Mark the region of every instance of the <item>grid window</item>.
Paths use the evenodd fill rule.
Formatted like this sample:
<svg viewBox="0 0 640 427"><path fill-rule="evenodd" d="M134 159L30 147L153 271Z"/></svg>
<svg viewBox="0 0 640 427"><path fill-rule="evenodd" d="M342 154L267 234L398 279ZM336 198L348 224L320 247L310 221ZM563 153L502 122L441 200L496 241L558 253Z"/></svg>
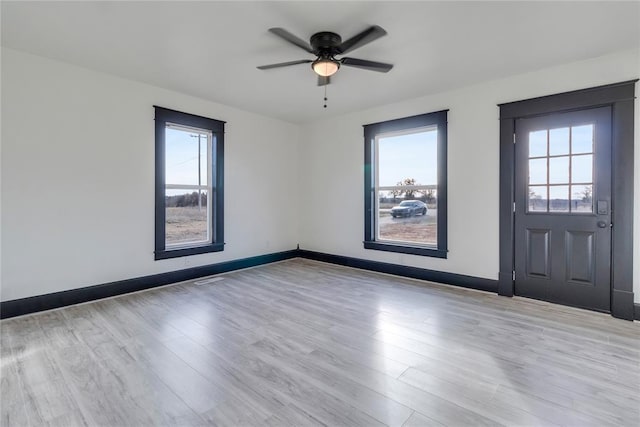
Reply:
<svg viewBox="0 0 640 427"><path fill-rule="evenodd" d="M593 213L593 173L594 151L593 146L594 124L533 131L529 133L528 186L528 197L527 212L576 213Z"/></svg>

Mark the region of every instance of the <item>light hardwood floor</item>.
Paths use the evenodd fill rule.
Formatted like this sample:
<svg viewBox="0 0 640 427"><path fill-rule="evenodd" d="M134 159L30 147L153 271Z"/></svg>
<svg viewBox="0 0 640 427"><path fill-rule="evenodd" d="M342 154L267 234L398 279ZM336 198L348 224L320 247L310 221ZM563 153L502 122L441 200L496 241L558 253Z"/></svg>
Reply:
<svg viewBox="0 0 640 427"><path fill-rule="evenodd" d="M97 302L1 321L1 422L3 426L50 425L138 426L142 425L371 426L509 425L640 426L640 325L599 314L526 299L501 297L491 294L409 280L300 259L222 275L222 281L199 285L189 282Z"/></svg>

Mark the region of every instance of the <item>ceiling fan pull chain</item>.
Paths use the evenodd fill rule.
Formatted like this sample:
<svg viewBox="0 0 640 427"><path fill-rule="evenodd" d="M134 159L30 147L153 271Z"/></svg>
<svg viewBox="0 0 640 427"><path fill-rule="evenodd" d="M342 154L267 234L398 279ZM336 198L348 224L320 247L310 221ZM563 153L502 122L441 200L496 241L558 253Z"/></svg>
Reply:
<svg viewBox="0 0 640 427"><path fill-rule="evenodd" d="M327 86L329 85L324 85L324 108L327 108L327 102L326 102L328 98L327 97Z"/></svg>

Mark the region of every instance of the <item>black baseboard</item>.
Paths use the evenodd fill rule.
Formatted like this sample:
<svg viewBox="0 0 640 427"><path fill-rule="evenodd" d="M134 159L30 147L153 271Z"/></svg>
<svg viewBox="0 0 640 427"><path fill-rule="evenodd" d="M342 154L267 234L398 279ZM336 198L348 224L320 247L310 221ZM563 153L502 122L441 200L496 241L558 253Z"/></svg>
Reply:
<svg viewBox="0 0 640 427"><path fill-rule="evenodd" d="M298 249L280 252L187 269L130 279L20 299L0 302L0 318L4 319L17 316L91 301L166 285L174 283L294 258L298 257L372 271L491 292L498 293L498 281L489 279L381 262ZM632 316L635 320L640 320L640 304L634 304Z"/></svg>
<svg viewBox="0 0 640 427"><path fill-rule="evenodd" d="M479 290L497 293L498 289L498 281L490 279L476 277L407 266L342 256L304 250L298 250L298 256L304 258L367 270L407 277L457 286Z"/></svg>
<svg viewBox="0 0 640 427"><path fill-rule="evenodd" d="M640 304L634 304L634 319L640 321Z"/></svg>
<svg viewBox="0 0 640 427"><path fill-rule="evenodd" d="M0 302L0 318L7 318L71 305L157 287L169 284L256 266L298 257L298 250L280 252L192 268L97 285L14 300Z"/></svg>

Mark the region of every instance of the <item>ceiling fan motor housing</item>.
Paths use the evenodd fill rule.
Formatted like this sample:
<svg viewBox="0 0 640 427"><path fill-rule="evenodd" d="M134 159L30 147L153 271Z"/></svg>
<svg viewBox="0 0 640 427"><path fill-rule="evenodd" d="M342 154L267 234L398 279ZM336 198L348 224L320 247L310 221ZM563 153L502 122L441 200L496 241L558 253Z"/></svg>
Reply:
<svg viewBox="0 0 640 427"><path fill-rule="evenodd" d="M341 45L342 41L341 37L337 34L332 32L320 32L311 36L310 43L313 49L315 54L322 57L331 57L339 53L337 47Z"/></svg>

